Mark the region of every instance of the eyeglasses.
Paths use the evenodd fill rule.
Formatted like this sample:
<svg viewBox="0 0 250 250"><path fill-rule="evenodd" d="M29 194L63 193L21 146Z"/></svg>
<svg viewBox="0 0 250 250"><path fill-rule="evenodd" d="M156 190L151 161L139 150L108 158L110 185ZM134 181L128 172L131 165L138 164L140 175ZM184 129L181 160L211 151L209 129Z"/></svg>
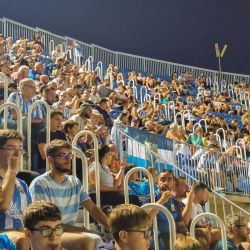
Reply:
<svg viewBox="0 0 250 250"><path fill-rule="evenodd" d="M0 148L0 150L5 150L9 151L13 154L17 154L16 153L23 155L25 153L24 149L13 149L15 148L8 149L4 148Z"/></svg>
<svg viewBox="0 0 250 250"><path fill-rule="evenodd" d="M144 234L144 238L146 239L149 235L150 237L152 233L151 230L139 231L141 230L125 230L128 232L140 232Z"/></svg>
<svg viewBox="0 0 250 250"><path fill-rule="evenodd" d="M56 232L54 233L58 236L60 236L64 233L65 229L64 227L58 227L54 229L50 228L41 229L29 228L27 229L34 231L40 231L43 237L50 237L53 233L54 230Z"/></svg>
<svg viewBox="0 0 250 250"><path fill-rule="evenodd" d="M25 86L32 88L32 89L36 89L37 88L29 85L22 85Z"/></svg>
<svg viewBox="0 0 250 250"><path fill-rule="evenodd" d="M74 157L74 155L72 154L67 154L69 155L65 154L61 154L53 156L56 157L60 156L61 159L66 160L68 158L73 159Z"/></svg>
<svg viewBox="0 0 250 250"><path fill-rule="evenodd" d="M237 227L242 227L240 226L245 227L247 228L249 226L245 225L234 225Z"/></svg>

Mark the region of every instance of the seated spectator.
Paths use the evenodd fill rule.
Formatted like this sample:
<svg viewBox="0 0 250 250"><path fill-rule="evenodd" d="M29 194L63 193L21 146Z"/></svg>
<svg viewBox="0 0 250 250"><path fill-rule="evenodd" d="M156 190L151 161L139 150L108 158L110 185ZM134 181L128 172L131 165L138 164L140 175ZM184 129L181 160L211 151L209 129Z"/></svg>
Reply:
<svg viewBox="0 0 250 250"><path fill-rule="evenodd" d="M56 49L52 51L51 56L52 58L52 56L55 57L56 60L57 58L61 57L60 46L56 46L55 48Z"/></svg>
<svg viewBox="0 0 250 250"><path fill-rule="evenodd" d="M70 111L67 107L66 103L68 99L68 93L67 91L63 91L60 93L59 100L59 101L53 104L52 107L53 108L59 109L62 110L63 114L63 120L67 120L70 119Z"/></svg>
<svg viewBox="0 0 250 250"><path fill-rule="evenodd" d="M148 195L150 194L149 177L145 174L147 173L144 173L144 177L147 179L140 185L143 193L143 195ZM154 184L154 192L158 191L158 188L156 184L157 180L157 171L156 167L147 167L146 169L149 171L152 176Z"/></svg>
<svg viewBox="0 0 250 250"><path fill-rule="evenodd" d="M25 208L23 213L22 218L24 226L24 232L28 242L30 242L31 250L40 250L51 249L52 246L54 250L55 249L65 249L61 247L61 237L66 229L61 225L61 220L62 218L60 210L57 206L52 203L45 201L36 201L31 204ZM55 232L55 234L52 233Z"/></svg>
<svg viewBox="0 0 250 250"><path fill-rule="evenodd" d="M50 114L50 141L52 141L56 139L65 140L66 142L66 139L65 134L61 131L60 131L63 118L63 113L61 110L55 109L51 109ZM47 142L46 138L47 132L47 127L44 128L37 133L36 144L37 149L38 153L38 170L40 173L44 173L46 169L46 157L45 152L44 150Z"/></svg>
<svg viewBox="0 0 250 250"><path fill-rule="evenodd" d="M61 72L61 74L59 74L57 78L53 79L52 83L53 82L55 82L57 86L57 89L61 91L65 91L68 87L65 81L66 77L66 73L65 72Z"/></svg>
<svg viewBox="0 0 250 250"><path fill-rule="evenodd" d="M101 114L102 114L105 121L105 126L111 126L109 127L113 126L113 121L111 117L110 117L105 109L106 109L108 100L105 98L101 98L97 105L96 104L95 109L99 111L100 113Z"/></svg>
<svg viewBox="0 0 250 250"><path fill-rule="evenodd" d="M133 119L132 117L131 123L131 127L138 129L139 129L140 119L135 117Z"/></svg>
<svg viewBox="0 0 250 250"><path fill-rule="evenodd" d="M248 249L249 245L249 233L248 222L244 216L239 213L240 214L231 214L227 216L224 222L225 228L226 228L227 238L227 249L232 250L238 249L241 250ZM222 250L223 248L222 239L217 245L215 249L216 250Z"/></svg>
<svg viewBox="0 0 250 250"><path fill-rule="evenodd" d="M228 149L234 145L233 142L232 137L230 133L228 133L226 134L226 138L225 142L223 139L222 142L223 151L227 152Z"/></svg>
<svg viewBox="0 0 250 250"><path fill-rule="evenodd" d="M167 170L161 172L158 176L158 190L155 194L155 202L162 205L168 209L172 215L175 221L176 227L177 238L181 236L186 236L188 231L183 221L181 209L179 202L176 198L172 197L173 181L173 174ZM153 210L149 210L149 214L152 220L157 214L157 218L159 245L159 249L169 249L169 225L167 217L163 213L155 209L151 209ZM150 195L143 200L143 205L151 203L151 199ZM151 245L150 249L154 249L153 241L151 241Z"/></svg>
<svg viewBox="0 0 250 250"><path fill-rule="evenodd" d="M177 141L181 141L181 138L179 137L178 130L178 124L176 123L172 123L170 126L170 131L167 132L166 137L166 138L170 138Z"/></svg>
<svg viewBox="0 0 250 250"><path fill-rule="evenodd" d="M79 127L78 123L72 120L67 120L69 121L64 122L63 126L66 137L67 142L72 143L72 142L74 138L78 133L79 131ZM77 147L80 148L78 144L77 142Z"/></svg>
<svg viewBox="0 0 250 250"><path fill-rule="evenodd" d="M17 54L18 50L20 47L20 45L16 43L12 45L12 50L11 48L9 55L11 60L12 62L12 60Z"/></svg>
<svg viewBox="0 0 250 250"><path fill-rule="evenodd" d="M186 139L184 135L185 130L184 129L182 125L179 125L178 128L178 133L177 131L178 136L181 140L182 142L186 142Z"/></svg>
<svg viewBox="0 0 250 250"><path fill-rule="evenodd" d="M29 67L25 66L21 66L18 70L18 72L13 72L11 75L12 80L13 80L17 87L18 85L19 87L19 83L22 79L27 78L28 78L29 72Z"/></svg>
<svg viewBox="0 0 250 250"><path fill-rule="evenodd" d="M199 250L204 249L199 242L195 238L188 236L183 236L179 238L175 241L174 248L173 250Z"/></svg>
<svg viewBox="0 0 250 250"><path fill-rule="evenodd" d="M51 170L36 178L32 182L29 188L33 201L38 201L45 200L55 204L60 208L62 215L62 225L65 229L66 232L78 232L86 235L76 234L71 234L71 237L76 237L76 239L82 239L81 247L84 248L84 240L88 246L91 241L88 236L94 238L96 245L102 243L101 237L82 227L76 227L76 221L79 207L82 206L98 221L106 227L108 227L108 219L101 209L94 204L86 193L85 193L82 185L78 178L71 175L67 175L71 170L71 161L73 157L72 152L72 146L68 142L61 140L55 140L48 143L45 148L45 153L51 168ZM71 250L75 242L71 240Z"/></svg>
<svg viewBox="0 0 250 250"><path fill-rule="evenodd" d="M192 132L193 130L193 124L191 123L187 123L186 128L185 132L184 130L184 135L187 140L189 136Z"/></svg>
<svg viewBox="0 0 250 250"><path fill-rule="evenodd" d="M136 183L135 182L138 177L138 171L137 171L133 173L132 173L129 178L128 182L128 186L130 190L129 193L129 194L133 194L138 196L139 197L145 197L148 195L144 195L140 185ZM124 170L124 171L125 177L129 171L138 166L135 164L127 164Z"/></svg>
<svg viewBox="0 0 250 250"><path fill-rule="evenodd" d="M41 62L37 62L35 65L35 69L31 69L29 72L29 74L28 78L29 78L35 81L39 81L43 71L43 64Z"/></svg>
<svg viewBox="0 0 250 250"><path fill-rule="evenodd" d="M35 83L32 79L26 78L22 80L21 80L19 84L20 88L20 93L12 93L8 98L8 102L11 103L15 103L21 111L22 112L23 134L27 139L27 134L28 120L27 116L31 105L36 101L33 97L35 96ZM31 114L31 124L32 122L31 138L34 139L36 135L37 131L41 130L42 128L46 126L46 121L47 121L46 117L43 116L43 113L40 105L37 105L34 109ZM17 114L15 109L10 109L9 107L8 112L8 118L7 116L8 123L8 127L12 129L17 129ZM27 149L27 140L24 140L24 147L26 151Z"/></svg>
<svg viewBox="0 0 250 250"><path fill-rule="evenodd" d="M98 248L98 250L114 250L137 249L146 250L149 248L151 237L151 233L148 228L152 225L151 219L147 212L143 209L134 205L130 204L124 204L116 207L111 213L109 217L110 232L114 240L112 240L108 243L101 244Z"/></svg>
<svg viewBox="0 0 250 250"><path fill-rule="evenodd" d="M191 221L198 215L203 213L203 211L202 207L200 203L205 206L205 205L209 199L210 194L208 186L205 183L201 182L196 182L191 186L191 191L193 191L194 195L192 203L189 208L192 209L190 217L190 221ZM218 243L221 239L221 233L220 229L216 228L213 228L213 226L211 223L207 223L202 217L202 219L198 221L196 225L200 228L205 228L209 230L211 234L210 250L211 249L215 249ZM186 206L187 204L187 199L184 199L183 202Z"/></svg>
<svg viewBox="0 0 250 250"><path fill-rule="evenodd" d="M73 88L67 88L66 90L68 94L68 98L65 104L66 104L66 107L70 110L70 114L71 116L76 114L76 103L78 99L79 99L77 95L75 95L75 90L74 92ZM79 108L78 106L77 109Z"/></svg>
<svg viewBox="0 0 250 250"><path fill-rule="evenodd" d="M14 130L5 129L7 130L0 130L0 146L1 144L0 153L0 166L1 170L0 173L1 181L0 204L0 220L1 218L0 227L1 233L5 233L12 242L16 245L18 250L28 249L29 245L28 242L24 241L25 237L21 230L20 230L23 226L21 218L24 208L32 202L30 194L28 188L27 184L15 176L19 169L21 162L21 157L24 152L22 147L22 143L24 138L20 133ZM15 208L13 211L13 205L14 204ZM4 237L6 240L8 239Z"/></svg>
<svg viewBox="0 0 250 250"><path fill-rule="evenodd" d="M85 130L84 129L84 128L87 124L91 124L92 126L92 121L91 123L90 119L92 116L92 108L95 107L94 105L87 102L81 104L80 109L80 113L76 115L74 115L69 119L75 121L79 124L79 131Z"/></svg>
<svg viewBox="0 0 250 250"><path fill-rule="evenodd" d="M196 128L195 132L191 133L188 138L186 142L189 144L193 144L193 145L205 147L204 146L202 139L203 129L201 127L197 127L199 128Z"/></svg>
<svg viewBox="0 0 250 250"><path fill-rule="evenodd" d="M124 166L121 166L120 171L117 175L115 179L113 177L109 167L111 164L112 157L112 153L110 152L110 148L106 145L99 145L99 170L100 180L101 204L103 204L115 206L121 204L125 202L124 196L124 192L123 188L118 188L123 178L123 174ZM95 167L96 163L94 162L89 165L89 182L90 186L89 190L89 194L94 203L96 203L96 194L95 192L96 188L95 171ZM139 198L135 195L129 195L129 202L136 205L140 205Z"/></svg>
<svg viewBox="0 0 250 250"><path fill-rule="evenodd" d="M91 90L91 92L89 100L96 104L100 101L100 97L97 91L97 87L94 85L92 85Z"/></svg>
<svg viewBox="0 0 250 250"><path fill-rule="evenodd" d="M137 112L138 117L140 120L140 125L143 125L144 127L145 122L149 120L149 118L147 116L148 102L144 102L143 104L142 102L142 106Z"/></svg>

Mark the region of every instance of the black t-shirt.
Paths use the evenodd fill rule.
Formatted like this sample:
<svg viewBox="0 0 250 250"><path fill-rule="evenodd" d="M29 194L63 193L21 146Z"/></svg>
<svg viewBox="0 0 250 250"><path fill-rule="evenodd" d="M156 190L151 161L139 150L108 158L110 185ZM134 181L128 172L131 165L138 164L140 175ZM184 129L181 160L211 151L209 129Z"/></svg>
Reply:
<svg viewBox="0 0 250 250"><path fill-rule="evenodd" d="M250 132L245 128L244 127L241 131L241 132L244 137L244 134L250 135Z"/></svg>
<svg viewBox="0 0 250 250"><path fill-rule="evenodd" d="M45 129L40 130L37 135L36 144L38 152L38 167L39 169L46 168L46 160L43 160L41 156L38 148L38 144L42 143L46 143L46 138L47 128L43 128ZM61 131L59 130L55 132L50 132L50 141L52 141L56 139L65 140L66 142L66 139L65 134Z"/></svg>
<svg viewBox="0 0 250 250"><path fill-rule="evenodd" d="M234 132L238 131L237 130L237 126L232 126L231 124L228 126L229 128L230 129Z"/></svg>

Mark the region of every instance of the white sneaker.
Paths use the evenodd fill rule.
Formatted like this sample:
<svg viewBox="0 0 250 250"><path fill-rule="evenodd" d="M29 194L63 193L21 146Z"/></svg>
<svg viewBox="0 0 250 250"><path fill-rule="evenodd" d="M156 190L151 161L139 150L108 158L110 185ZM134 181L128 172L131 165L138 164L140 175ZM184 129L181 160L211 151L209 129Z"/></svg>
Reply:
<svg viewBox="0 0 250 250"><path fill-rule="evenodd" d="M214 191L221 192L225 190L224 188L218 187L214 189Z"/></svg>

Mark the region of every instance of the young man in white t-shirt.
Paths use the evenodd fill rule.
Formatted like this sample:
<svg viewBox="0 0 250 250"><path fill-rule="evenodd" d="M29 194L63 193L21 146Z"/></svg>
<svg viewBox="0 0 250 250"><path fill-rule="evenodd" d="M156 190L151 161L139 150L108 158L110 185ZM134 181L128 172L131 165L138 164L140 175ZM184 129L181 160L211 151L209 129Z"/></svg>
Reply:
<svg viewBox="0 0 250 250"><path fill-rule="evenodd" d="M56 46L55 48L56 49L52 51L51 56L54 56L55 58L56 59L60 57L61 57L60 46Z"/></svg>
<svg viewBox="0 0 250 250"><path fill-rule="evenodd" d="M89 99L90 100L94 103L97 104L99 102L100 98L99 94L98 93L97 87L94 85L91 87L91 91Z"/></svg>

